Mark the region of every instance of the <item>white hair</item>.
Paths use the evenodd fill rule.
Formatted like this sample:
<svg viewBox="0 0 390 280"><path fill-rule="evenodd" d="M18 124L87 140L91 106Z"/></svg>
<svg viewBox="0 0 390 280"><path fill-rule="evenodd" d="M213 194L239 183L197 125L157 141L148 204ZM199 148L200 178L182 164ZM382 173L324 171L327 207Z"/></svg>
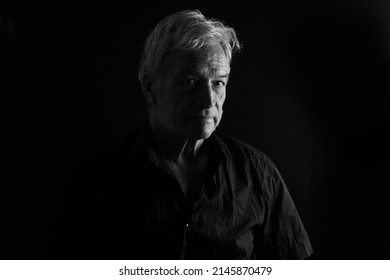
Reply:
<svg viewBox="0 0 390 280"><path fill-rule="evenodd" d="M228 60L231 64L232 53L240 49L240 44L237 38L235 30L218 20L207 18L198 10L185 10L169 16L160 21L147 38L145 42L143 54L140 63L138 77L142 85L142 88L145 94L145 75L152 79L156 78L164 57L167 53L178 50L185 50L198 49L213 42L219 42L224 50Z"/></svg>

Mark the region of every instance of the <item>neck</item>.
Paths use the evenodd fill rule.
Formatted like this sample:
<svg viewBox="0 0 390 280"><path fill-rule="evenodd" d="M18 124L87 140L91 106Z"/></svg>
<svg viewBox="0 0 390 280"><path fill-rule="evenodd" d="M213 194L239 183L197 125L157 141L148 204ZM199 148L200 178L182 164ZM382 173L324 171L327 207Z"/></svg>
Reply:
<svg viewBox="0 0 390 280"><path fill-rule="evenodd" d="M163 157L169 160L177 162L188 161L195 161L205 152L205 148L204 139L190 139L187 137L180 135L176 135L164 129L158 125L150 121L150 130L151 134L152 144L157 153Z"/></svg>

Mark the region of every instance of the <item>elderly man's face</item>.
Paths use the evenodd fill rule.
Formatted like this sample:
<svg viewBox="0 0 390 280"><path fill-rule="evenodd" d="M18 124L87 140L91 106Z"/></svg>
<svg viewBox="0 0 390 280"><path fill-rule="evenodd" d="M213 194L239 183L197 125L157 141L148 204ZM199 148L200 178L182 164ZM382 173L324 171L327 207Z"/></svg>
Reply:
<svg viewBox="0 0 390 280"><path fill-rule="evenodd" d="M221 120L222 114L222 108L226 95L226 87L228 80L230 69L229 63L224 51L219 42L205 47L196 51L182 51L170 54L166 58L163 72L157 80L152 86L152 93L154 97L154 101L151 109L151 116L159 127L170 133L189 139L205 139L209 137L218 125Z"/></svg>

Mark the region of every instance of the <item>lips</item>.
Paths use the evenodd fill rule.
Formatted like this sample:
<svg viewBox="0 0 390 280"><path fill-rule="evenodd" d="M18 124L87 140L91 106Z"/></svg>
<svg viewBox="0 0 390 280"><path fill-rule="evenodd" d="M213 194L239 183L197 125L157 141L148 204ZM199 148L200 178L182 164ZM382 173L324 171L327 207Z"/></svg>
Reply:
<svg viewBox="0 0 390 280"><path fill-rule="evenodd" d="M199 113L190 114L190 117L193 118L213 118L216 116L210 112L197 112Z"/></svg>
<svg viewBox="0 0 390 280"><path fill-rule="evenodd" d="M211 116L208 116L198 115L196 116L192 116L189 118L193 118L206 119L211 119L215 117Z"/></svg>
<svg viewBox="0 0 390 280"><path fill-rule="evenodd" d="M213 119L217 117L218 116L218 112L217 111L213 109L214 110L206 110L192 111L188 112L188 114L189 118L196 119Z"/></svg>

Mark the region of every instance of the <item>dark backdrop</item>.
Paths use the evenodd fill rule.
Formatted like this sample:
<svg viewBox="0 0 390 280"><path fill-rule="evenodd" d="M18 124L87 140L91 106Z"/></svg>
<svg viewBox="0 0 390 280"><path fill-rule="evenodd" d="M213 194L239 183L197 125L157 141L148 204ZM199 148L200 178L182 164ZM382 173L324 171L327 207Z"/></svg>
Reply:
<svg viewBox="0 0 390 280"><path fill-rule="evenodd" d="M1 214L0 235L0 257L8 259L46 259L50 233L57 217L60 201L66 191L64 181L68 172L82 155L96 147L108 144L143 122L145 115L145 107L137 77L137 70L143 42L147 34L162 17L182 9L198 8L207 16L218 18L235 28L243 47L241 53L233 59L232 71L222 123L219 129L258 148L268 154L281 171L311 238L317 259L353 258L344 245L349 242L350 247L363 240L350 239L349 231L344 240L334 240L331 236L346 230L340 215L349 205L340 203L337 209L333 207L338 198L339 178L333 177L339 143L360 127L380 117L388 109L388 60L389 6L352 1L272 1L249 5L234 1L217 5L165 3L118 4L112 1L89 3L66 1L36 2L27 4L20 1L3 1L0 7L1 57L1 141L2 181L0 189ZM374 250L364 251L357 258L379 258L384 256ZM327 226L331 221L338 221L335 226ZM357 231L363 226L355 224Z"/></svg>

